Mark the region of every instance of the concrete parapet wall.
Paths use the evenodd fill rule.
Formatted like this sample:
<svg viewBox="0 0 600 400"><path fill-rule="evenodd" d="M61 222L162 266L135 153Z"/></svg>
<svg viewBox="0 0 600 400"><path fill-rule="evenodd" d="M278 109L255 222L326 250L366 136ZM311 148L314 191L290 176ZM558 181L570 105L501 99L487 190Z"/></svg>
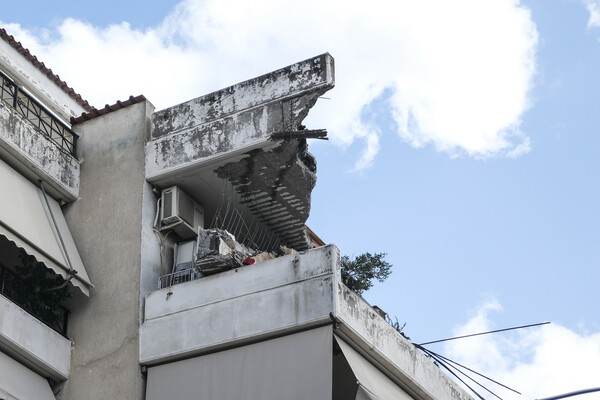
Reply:
<svg viewBox="0 0 600 400"><path fill-rule="evenodd" d="M361 297L346 287L341 281L337 279L336 286L336 318L339 323L338 333L357 346L362 354L390 373L401 387L418 398L429 399L444 399L463 400L472 399L469 395L436 366L413 345L401 335L388 323L367 303Z"/></svg>
<svg viewBox="0 0 600 400"><path fill-rule="evenodd" d="M42 180L46 185L46 189L52 197L58 200L63 200L67 202L75 200L79 196L80 172L80 164L73 156L59 149L57 145L48 139L30 123L4 102L0 102L0 157L26 177L37 184L36 180Z"/></svg>
<svg viewBox="0 0 600 400"><path fill-rule="evenodd" d="M0 349L42 376L51 378L59 381L68 379L70 371L71 351L71 342L35 318L5 297L0 294Z"/></svg>
<svg viewBox="0 0 600 400"><path fill-rule="evenodd" d="M140 329L140 363L150 366L195 356L310 328L317 325L332 323L336 333L414 398L431 400L436 399L467 400L472 398L375 312L371 306L341 282L339 250L333 244L294 255L290 255L152 292L146 296L145 321Z"/></svg>
<svg viewBox="0 0 600 400"><path fill-rule="evenodd" d="M149 365L188 357L266 337L274 336L329 322L333 298L333 270L337 256L337 248L329 246L303 253L286 256L156 291L147 295L145 304L146 318L140 329L140 363Z"/></svg>
<svg viewBox="0 0 600 400"><path fill-rule="evenodd" d="M217 157L221 154L238 150L248 151L253 148L268 146L269 138L273 133L295 130L319 97L334 86L333 59L329 54L324 54L262 76L158 112L153 115L152 140L146 146L147 159L146 176L151 182L165 175Z"/></svg>

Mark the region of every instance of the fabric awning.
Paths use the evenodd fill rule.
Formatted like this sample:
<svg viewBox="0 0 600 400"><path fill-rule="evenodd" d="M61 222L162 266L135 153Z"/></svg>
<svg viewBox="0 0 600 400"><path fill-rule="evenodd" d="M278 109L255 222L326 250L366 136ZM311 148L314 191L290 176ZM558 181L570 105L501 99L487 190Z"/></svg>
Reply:
<svg viewBox="0 0 600 400"><path fill-rule="evenodd" d="M340 338L334 335L335 339L343 353L354 374L359 385L356 397L356 400L411 400L412 398L378 369Z"/></svg>
<svg viewBox="0 0 600 400"><path fill-rule="evenodd" d="M324 399L331 398L332 352L332 326L326 326L232 349L149 368L147 379L146 400L221 399L254 400L275 400L284 399L291 400ZM202 331L189 334L202 335Z"/></svg>
<svg viewBox="0 0 600 400"><path fill-rule="evenodd" d="M65 251L60 241L58 232L53 221L43 193L40 189L5 163L0 160L0 179L3 194L0 198L0 235L4 236L58 274L62 275L65 279L69 277L69 265ZM65 220L63 213L57 201L48 196L48 201L68 254L72 268L78 272L71 282L85 294L89 296L89 288L93 286L90 281Z"/></svg>
<svg viewBox="0 0 600 400"><path fill-rule="evenodd" d="M55 400L55 397L46 379L27 368L0 351L0 398L8 400Z"/></svg>

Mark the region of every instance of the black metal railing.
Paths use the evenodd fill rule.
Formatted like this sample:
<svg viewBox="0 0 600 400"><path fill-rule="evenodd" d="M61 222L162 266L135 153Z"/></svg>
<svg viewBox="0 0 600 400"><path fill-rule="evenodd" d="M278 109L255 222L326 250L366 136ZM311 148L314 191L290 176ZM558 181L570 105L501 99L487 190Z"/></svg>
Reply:
<svg viewBox="0 0 600 400"><path fill-rule="evenodd" d="M44 292L36 291L33 287L28 284L26 280L20 277L12 271L0 264L0 294L12 301L33 316L63 336L67 338L67 330L69 310L62 305L58 305L48 296Z"/></svg>
<svg viewBox="0 0 600 400"><path fill-rule="evenodd" d="M6 103L13 107L18 113L35 126L40 133L53 142L61 149L75 156L76 146L78 135L56 117L46 108L36 100L25 92L10 78L0 71L0 78L1 82L0 91L0 98Z"/></svg>

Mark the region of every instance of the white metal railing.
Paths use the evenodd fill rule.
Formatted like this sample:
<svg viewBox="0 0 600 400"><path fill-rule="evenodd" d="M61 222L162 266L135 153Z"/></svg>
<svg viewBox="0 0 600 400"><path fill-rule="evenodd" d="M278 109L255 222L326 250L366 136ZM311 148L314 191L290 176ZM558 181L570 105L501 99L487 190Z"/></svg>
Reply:
<svg viewBox="0 0 600 400"><path fill-rule="evenodd" d="M199 274L196 273L192 267L191 269L187 269L169 274L159 277L158 282L158 289L169 287L175 285L193 280L199 277Z"/></svg>

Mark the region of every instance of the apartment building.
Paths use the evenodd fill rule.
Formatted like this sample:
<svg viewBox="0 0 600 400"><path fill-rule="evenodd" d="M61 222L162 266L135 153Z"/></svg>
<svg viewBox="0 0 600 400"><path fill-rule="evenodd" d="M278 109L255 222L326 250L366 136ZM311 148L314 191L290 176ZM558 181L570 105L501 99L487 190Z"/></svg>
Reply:
<svg viewBox="0 0 600 400"><path fill-rule="evenodd" d="M308 151L307 141L326 138L326 129L308 129L301 123L320 96L334 86L334 59L327 53L158 112L142 94L98 109L93 107L4 30L0 30L0 70L2 79L0 113L0 399L37 400L62 399L420 399L471 399L464 391L390 325L374 309L341 282L339 249L325 244L305 226L310 210L310 194L316 182L316 160Z"/></svg>

